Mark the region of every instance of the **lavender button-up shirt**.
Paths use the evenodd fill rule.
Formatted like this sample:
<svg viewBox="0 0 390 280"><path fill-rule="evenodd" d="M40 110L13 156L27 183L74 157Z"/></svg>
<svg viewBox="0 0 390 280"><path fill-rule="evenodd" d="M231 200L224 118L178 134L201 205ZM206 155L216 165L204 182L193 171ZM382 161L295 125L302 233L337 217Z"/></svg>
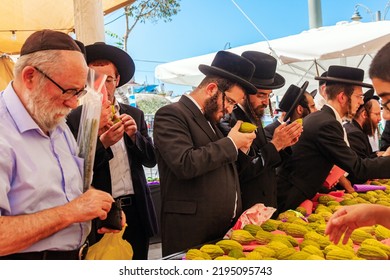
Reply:
<svg viewBox="0 0 390 280"><path fill-rule="evenodd" d="M10 83L6 89L0 93L0 216L13 216L32 213L65 204L82 194L83 159L77 157L77 144L65 122L56 127L47 137L27 112ZM86 223L75 223L22 251L29 252L47 250L75 250L83 244L90 230L90 222Z"/></svg>

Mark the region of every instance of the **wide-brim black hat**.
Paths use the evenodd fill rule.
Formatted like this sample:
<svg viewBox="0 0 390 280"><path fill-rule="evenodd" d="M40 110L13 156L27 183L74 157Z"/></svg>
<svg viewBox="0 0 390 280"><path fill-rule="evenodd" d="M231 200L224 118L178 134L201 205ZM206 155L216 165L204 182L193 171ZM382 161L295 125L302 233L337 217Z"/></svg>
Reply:
<svg viewBox="0 0 390 280"><path fill-rule="evenodd" d="M286 112L287 112L284 118L284 122L288 120L291 116L296 107L297 107L303 98L304 93L305 93L308 86L308 81L305 81L303 85L300 87L297 86L292 84L287 90L279 104L279 108Z"/></svg>
<svg viewBox="0 0 390 280"><path fill-rule="evenodd" d="M337 65L333 65L328 67L327 75L324 77L315 77L316 80L325 81L327 85L332 84L346 84L360 86L370 88L374 87L372 85L367 83L363 83L364 75L364 70L357 68Z"/></svg>
<svg viewBox="0 0 390 280"><path fill-rule="evenodd" d="M119 87L125 84L130 81L134 74L135 70L135 65L133 60L128 53L121 49L117 47L105 44L104 42L96 42L95 44L89 45L85 47L86 50L87 64L94 61L103 59L111 61L116 67L120 76L120 80L118 86Z"/></svg>
<svg viewBox="0 0 390 280"><path fill-rule="evenodd" d="M251 82L253 84L259 89L279 89L285 85L285 79L280 74L276 73L277 64L277 60L272 56L261 52L255 51L245 51L241 55L251 61L255 66L255 71L252 77Z"/></svg>
<svg viewBox="0 0 390 280"><path fill-rule="evenodd" d="M318 91L319 90L315 89L313 90L309 93L314 99L316 95L317 95Z"/></svg>
<svg viewBox="0 0 390 280"><path fill-rule="evenodd" d="M364 100L363 98L364 103L366 103L370 100L375 99L373 100L378 100L378 101L380 100L379 96L375 95L374 96L375 92L374 89L371 89L367 90L364 94Z"/></svg>
<svg viewBox="0 0 390 280"><path fill-rule="evenodd" d="M251 94L257 93L257 88L249 81L252 77L255 70L255 66L252 62L247 59L243 57L227 51L219 51L215 56L212 62L211 66L202 64L198 67L201 72L207 76L213 75L221 77L237 83L245 89L246 93Z"/></svg>

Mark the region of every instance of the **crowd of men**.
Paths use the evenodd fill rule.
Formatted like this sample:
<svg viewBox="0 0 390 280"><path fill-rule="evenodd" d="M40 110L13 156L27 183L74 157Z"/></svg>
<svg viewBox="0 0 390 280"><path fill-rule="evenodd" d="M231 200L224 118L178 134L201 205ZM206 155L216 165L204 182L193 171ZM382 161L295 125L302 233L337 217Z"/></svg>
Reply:
<svg viewBox="0 0 390 280"><path fill-rule="evenodd" d="M210 65L198 65L205 77L192 92L181 97L179 101L162 107L155 114L153 138L149 135L143 111L119 102L115 97L115 89L130 81L135 71L133 59L121 49L99 42L86 46L63 33L50 30L42 30L32 34L23 45L14 70L14 79L0 94L1 135L0 144L0 259L83 259L87 246L98 242L104 233L117 233L126 226L123 236L133 247L135 259L148 259L149 240L158 230L156 213L143 169L157 164L160 178L162 254L166 256L222 237L235 223L243 211L259 203L274 209L274 216L288 209L294 209L323 190L330 171L336 166L344 171L337 182L348 191L355 184L375 178L390 178L390 149L383 147L383 152L373 150L367 137L374 135L381 119L390 120L390 43L384 46L373 59L369 72L373 85L364 81L364 69L333 65L323 73L318 73L319 89L308 93L306 82L300 87L290 84L278 107L283 117L264 129L262 119L275 89L285 87L285 78L276 72L277 61L270 55L255 51L246 51L240 55L227 51L218 51ZM78 101L88 90L86 84L88 69L105 75L104 94L100 119L91 187L83 192L83 159L79 157L77 143L82 111ZM374 205L347 206L337 211L329 221L326 232L335 243L344 235L345 242L355 227L378 223L390 228L390 207ZM116 228L104 222L116 206L120 209ZM240 130L243 121L254 124L258 128L251 132Z"/></svg>

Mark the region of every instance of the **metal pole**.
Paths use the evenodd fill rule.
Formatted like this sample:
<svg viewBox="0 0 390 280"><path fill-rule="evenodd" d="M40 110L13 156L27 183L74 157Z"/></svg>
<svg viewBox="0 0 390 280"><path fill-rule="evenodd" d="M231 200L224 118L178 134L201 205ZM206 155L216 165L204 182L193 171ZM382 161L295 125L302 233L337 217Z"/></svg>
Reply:
<svg viewBox="0 0 390 280"><path fill-rule="evenodd" d="M309 20L309 27L310 29L314 28L318 28L322 26L322 17L321 0L308 0L308 4Z"/></svg>
<svg viewBox="0 0 390 280"><path fill-rule="evenodd" d="M381 21L381 13L382 12L378 11L376 13L376 21Z"/></svg>

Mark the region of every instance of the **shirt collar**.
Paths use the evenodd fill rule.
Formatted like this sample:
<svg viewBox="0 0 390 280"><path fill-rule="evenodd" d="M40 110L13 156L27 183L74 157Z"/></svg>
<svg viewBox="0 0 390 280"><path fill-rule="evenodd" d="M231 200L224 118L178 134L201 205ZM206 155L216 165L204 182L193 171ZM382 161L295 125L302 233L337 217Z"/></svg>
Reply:
<svg viewBox="0 0 390 280"><path fill-rule="evenodd" d="M18 96L14 90L11 82L4 91L3 94L5 105L10 114L10 116L14 121L20 133L23 133L30 130L38 130L41 134L46 136L38 125L34 120L26 109ZM56 127L62 131L64 130L65 120ZM56 132L54 130L54 135Z"/></svg>
<svg viewBox="0 0 390 280"><path fill-rule="evenodd" d="M188 94L184 95L184 96L190 99L198 108L202 113L203 114L204 113L201 107L194 98L193 98L189 95Z"/></svg>
<svg viewBox="0 0 390 280"><path fill-rule="evenodd" d="M325 105L329 107L333 110L333 111L335 115L337 121L340 122L341 126L343 123L342 119L336 109L329 104L325 104L324 107Z"/></svg>

